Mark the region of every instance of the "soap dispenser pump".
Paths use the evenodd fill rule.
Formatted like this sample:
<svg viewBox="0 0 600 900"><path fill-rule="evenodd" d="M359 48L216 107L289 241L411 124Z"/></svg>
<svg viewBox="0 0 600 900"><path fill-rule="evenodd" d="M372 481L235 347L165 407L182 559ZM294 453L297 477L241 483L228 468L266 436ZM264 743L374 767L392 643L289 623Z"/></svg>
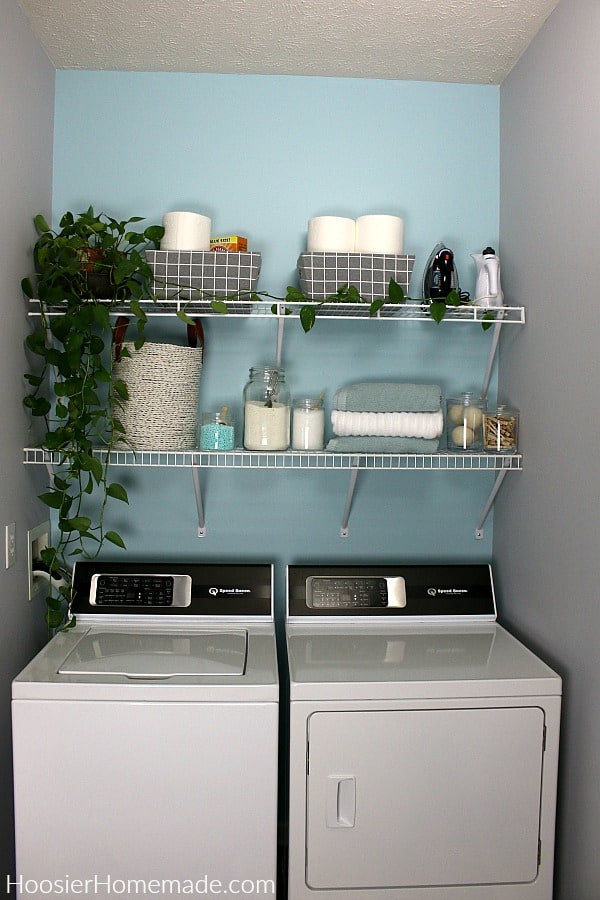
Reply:
<svg viewBox="0 0 600 900"><path fill-rule="evenodd" d="M488 246L480 254L471 254L477 267L476 284L474 304L485 307L498 307L503 305L503 295L500 283L500 261L493 248Z"/></svg>

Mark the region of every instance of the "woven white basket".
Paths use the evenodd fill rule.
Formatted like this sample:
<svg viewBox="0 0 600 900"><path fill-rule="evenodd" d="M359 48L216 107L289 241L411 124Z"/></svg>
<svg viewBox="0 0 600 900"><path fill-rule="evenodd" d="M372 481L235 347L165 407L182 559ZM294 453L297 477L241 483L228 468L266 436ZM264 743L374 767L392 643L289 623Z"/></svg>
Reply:
<svg viewBox="0 0 600 900"><path fill-rule="evenodd" d="M114 363L114 375L126 384L129 396L128 401L118 400L121 408L116 412L125 429L125 443L135 450L190 450L196 448L197 434L199 386L203 355L203 346L191 347L162 343L145 342L138 351L132 342L126 342L122 345L129 352Z"/></svg>

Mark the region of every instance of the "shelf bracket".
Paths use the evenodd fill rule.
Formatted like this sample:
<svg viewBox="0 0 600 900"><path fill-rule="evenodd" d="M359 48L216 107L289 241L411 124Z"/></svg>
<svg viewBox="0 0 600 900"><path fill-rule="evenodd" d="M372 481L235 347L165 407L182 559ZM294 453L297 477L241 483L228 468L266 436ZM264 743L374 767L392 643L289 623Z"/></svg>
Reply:
<svg viewBox="0 0 600 900"><path fill-rule="evenodd" d="M485 522L506 475L510 470L508 466L498 471L491 491L483 510L475 531L475 538L479 540L483 539L483 526Z"/></svg>
<svg viewBox="0 0 600 900"><path fill-rule="evenodd" d="M277 324L276 355L276 367L281 369L282 355L283 339L285 320L284 316L279 316Z"/></svg>
<svg viewBox="0 0 600 900"><path fill-rule="evenodd" d="M500 313L500 319L494 323L492 340L489 353L487 366L481 392L481 399L487 399L488 392L492 369L497 352L502 322L503 313Z"/></svg>
<svg viewBox="0 0 600 900"><path fill-rule="evenodd" d="M193 465L192 470L192 474L197 511L198 525L197 536L201 538L206 536L206 531L205 520L201 488L199 474L199 468Z"/></svg>
<svg viewBox="0 0 600 900"><path fill-rule="evenodd" d="M345 506L344 508L340 530L340 537L344 538L348 537L348 525L358 474L359 470L358 463L358 457L354 458L350 474Z"/></svg>

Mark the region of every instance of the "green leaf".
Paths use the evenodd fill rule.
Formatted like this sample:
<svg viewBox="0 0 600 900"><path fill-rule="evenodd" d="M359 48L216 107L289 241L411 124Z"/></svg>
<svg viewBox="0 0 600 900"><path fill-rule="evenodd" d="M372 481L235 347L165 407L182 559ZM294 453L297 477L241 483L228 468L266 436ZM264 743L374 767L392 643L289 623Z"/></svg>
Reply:
<svg viewBox="0 0 600 900"><path fill-rule="evenodd" d="M123 400L128 400L129 396L128 389L126 383L120 379L116 379L113 383L113 388L114 392L117 396Z"/></svg>
<svg viewBox="0 0 600 900"><path fill-rule="evenodd" d="M347 302L354 303L359 303L363 302L362 298L357 288L353 285L349 285L347 289Z"/></svg>
<svg viewBox="0 0 600 900"><path fill-rule="evenodd" d="M183 310L181 309L176 312L176 317L178 318L183 322L188 325L194 325L194 320Z"/></svg>
<svg viewBox="0 0 600 900"><path fill-rule="evenodd" d="M103 476L103 468L102 464L99 459L91 455L89 464L91 473L95 480L97 484L101 483Z"/></svg>
<svg viewBox="0 0 600 900"><path fill-rule="evenodd" d="M34 298L34 292L31 280L28 278L23 278L21 282L21 287L22 291L27 298L32 299Z"/></svg>
<svg viewBox="0 0 600 900"><path fill-rule="evenodd" d="M121 537L117 532L113 531L108 531L104 533L104 538L110 542L123 549L126 549L125 543Z"/></svg>
<svg viewBox="0 0 600 900"><path fill-rule="evenodd" d="M62 607L62 601L57 597L50 595L46 597L46 603L49 609L56 610L60 610Z"/></svg>
<svg viewBox="0 0 600 900"><path fill-rule="evenodd" d="M274 314L278 314L280 311L278 304L272 304L271 307L271 312ZM293 314L291 309L287 307L284 307L283 310L284 315L291 315Z"/></svg>
<svg viewBox="0 0 600 900"><path fill-rule="evenodd" d="M63 527L63 530L77 531L80 533L87 533L91 523L91 519L86 516L77 516L63 520L63 525L66 524L68 528Z"/></svg>
<svg viewBox="0 0 600 900"><path fill-rule="evenodd" d="M285 302L294 303L305 303L308 298L299 290L293 286L288 286L286 295Z"/></svg>
<svg viewBox="0 0 600 900"><path fill-rule="evenodd" d="M446 303L442 300L435 300L430 303L429 307L429 311L431 316L438 325L444 317L446 313Z"/></svg>
<svg viewBox="0 0 600 900"><path fill-rule="evenodd" d="M26 336L25 343L26 347L32 352L39 355L44 355L47 349L46 342L46 337L44 331L35 331Z"/></svg>
<svg viewBox="0 0 600 900"><path fill-rule="evenodd" d="M124 487L120 484L115 482L108 485L106 489L106 494L109 496L119 500L126 503L129 503L127 492Z"/></svg>
<svg viewBox="0 0 600 900"><path fill-rule="evenodd" d="M451 289L445 300L446 304L452 306L456 307L461 305L461 301L460 296L455 289Z"/></svg>
<svg viewBox="0 0 600 900"><path fill-rule="evenodd" d="M226 302L219 300L214 299L210 301L210 305L213 311L219 314L228 314L228 308Z"/></svg>
<svg viewBox="0 0 600 900"><path fill-rule="evenodd" d="M34 224L37 230L41 233L45 233L51 230L44 217L42 214L39 214L34 217Z"/></svg>
<svg viewBox="0 0 600 900"><path fill-rule="evenodd" d="M397 304L401 304L405 303L405 297L404 292L401 286L392 278L390 278L389 285L389 302Z"/></svg>
<svg viewBox="0 0 600 900"><path fill-rule="evenodd" d="M23 403L33 416L46 416L51 410L51 404L46 398L29 395L24 398Z"/></svg>
<svg viewBox="0 0 600 900"><path fill-rule="evenodd" d="M63 501L63 495L62 493L51 491L53 492L45 492L37 496L45 505L51 508L56 509L60 509Z"/></svg>
<svg viewBox="0 0 600 900"><path fill-rule="evenodd" d="M42 561L49 569L53 569L56 564L56 548L52 547L48 547L40 550L40 556Z"/></svg>
<svg viewBox="0 0 600 900"><path fill-rule="evenodd" d="M164 235L165 231L164 227L159 225L153 225L155 226L150 226L144 230L144 236L147 240L152 242L158 244Z"/></svg>
<svg viewBox="0 0 600 900"><path fill-rule="evenodd" d="M47 624L50 629L58 628L62 624L63 618L62 612L48 609L46 612L45 619Z"/></svg>
<svg viewBox="0 0 600 900"><path fill-rule="evenodd" d="M139 327L147 322L148 318L146 314L142 309L140 304L138 300L133 299L130 303L131 310L137 318Z"/></svg>
<svg viewBox="0 0 600 900"><path fill-rule="evenodd" d="M24 376L27 382L33 386L40 386L43 382L43 377L29 373L26 373Z"/></svg>
<svg viewBox="0 0 600 900"><path fill-rule="evenodd" d="M305 305L300 310L300 320L305 333L306 333L312 329L315 323L316 316L314 307Z"/></svg>
<svg viewBox="0 0 600 900"><path fill-rule="evenodd" d="M335 302L347 302L349 287L347 283L339 286L336 293L330 297L327 298L328 301Z"/></svg>
<svg viewBox="0 0 600 900"><path fill-rule="evenodd" d="M493 324L494 314L490 312L486 312L483 316L482 325L482 329L485 331L489 329Z"/></svg>
<svg viewBox="0 0 600 900"><path fill-rule="evenodd" d="M376 315L379 310L383 307L385 303L384 299L378 298L380 299L373 300L370 305L369 311L369 315L372 317Z"/></svg>

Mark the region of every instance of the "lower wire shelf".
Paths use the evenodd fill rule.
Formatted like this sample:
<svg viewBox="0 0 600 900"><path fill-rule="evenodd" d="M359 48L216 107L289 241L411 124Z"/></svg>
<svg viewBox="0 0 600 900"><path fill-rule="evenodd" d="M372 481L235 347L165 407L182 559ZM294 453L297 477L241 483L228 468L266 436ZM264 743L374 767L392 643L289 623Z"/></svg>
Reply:
<svg viewBox="0 0 600 900"><path fill-rule="evenodd" d="M231 451L169 450L111 450L109 461L111 465L127 467L198 468L247 468L347 470L356 468L367 470L447 470L467 471L518 470L522 469L522 455L518 454L477 453L473 452L453 453L445 451L429 454L338 453L324 451L249 451L240 449ZM24 464L61 465L61 452L50 452L40 448L24 448ZM99 449L93 453L104 460L108 451Z"/></svg>
<svg viewBox="0 0 600 900"><path fill-rule="evenodd" d="M522 454L479 453L473 452L452 453L445 451L429 454L336 453L325 451L283 451L279 452L236 450L231 451L167 450L113 450L97 449L94 454L111 465L117 467L160 468L189 468L192 472L198 519L198 537L207 535L199 471L210 468L247 469L298 469L332 471L349 471L350 476L340 529L340 537L348 537L348 524L359 471L428 471L495 472L494 484L475 530L476 539L483 539L483 525L505 477L509 471L520 471L522 467ZM50 452L40 448L24 448L24 464L44 465L49 469L59 468L64 459L59 451Z"/></svg>

